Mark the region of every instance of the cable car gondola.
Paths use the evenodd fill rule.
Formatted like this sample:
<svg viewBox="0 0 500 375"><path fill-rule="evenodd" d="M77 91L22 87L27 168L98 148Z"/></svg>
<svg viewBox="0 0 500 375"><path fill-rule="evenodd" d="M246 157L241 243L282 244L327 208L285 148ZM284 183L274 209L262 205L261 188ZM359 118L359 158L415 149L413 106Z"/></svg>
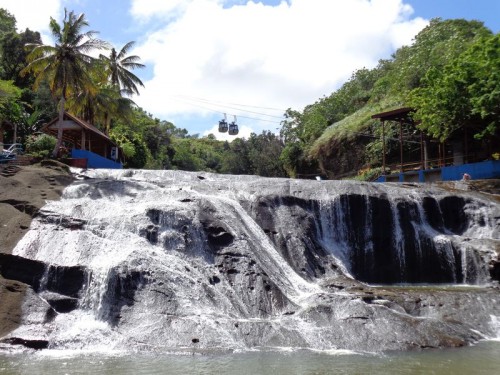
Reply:
<svg viewBox="0 0 500 375"><path fill-rule="evenodd" d="M228 134L231 135L237 135L239 131L238 126L236 123L236 116L234 116L234 120L233 122L229 124Z"/></svg>
<svg viewBox="0 0 500 375"><path fill-rule="evenodd" d="M228 131L228 125L226 117L226 114L224 114L224 119L223 119L219 121L219 125L218 130L223 133Z"/></svg>

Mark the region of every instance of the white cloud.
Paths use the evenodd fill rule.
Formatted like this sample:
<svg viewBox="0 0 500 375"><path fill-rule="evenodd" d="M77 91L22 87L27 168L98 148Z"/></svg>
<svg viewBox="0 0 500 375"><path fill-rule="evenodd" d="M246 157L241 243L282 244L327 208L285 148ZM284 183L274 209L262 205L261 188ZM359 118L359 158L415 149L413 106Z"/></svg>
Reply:
<svg viewBox="0 0 500 375"><path fill-rule="evenodd" d="M140 29L142 34L130 38L138 42L137 48L130 53L139 55L148 66L147 75L143 80L146 86L134 100L147 111L162 119L183 119L175 125L188 128L191 133L203 133L213 122L206 119L220 116L224 113L237 115L241 126L246 125L258 133L264 129L275 129L281 119L262 115L280 116L288 108L299 109L333 92L357 69L374 67L379 59L389 57L394 50L404 44L409 44L413 38L428 22L420 18L411 19L413 9L399 0L284 0L274 7L247 0L131 0L130 14L134 17L134 29ZM63 6L79 5L90 8L95 0L0 0L0 6L12 13L18 21L18 31L27 27L41 32L45 43L51 43L47 36L50 16L61 20ZM112 0L119 6L126 6L124 1ZM282 111L271 111L261 107L278 108ZM233 103L251 105L256 107L242 107ZM197 125L192 128L193 118L197 118ZM254 119L265 119L269 122L260 122Z"/></svg>
<svg viewBox="0 0 500 375"><path fill-rule="evenodd" d="M15 16L17 23L17 28L19 32L23 31L27 28L33 31L38 31L42 34L47 34L49 30L50 17L57 17L61 12L61 0L0 0L0 7L5 9Z"/></svg>
<svg viewBox="0 0 500 375"><path fill-rule="evenodd" d="M170 18L182 12L192 0L132 0L131 14L136 18L145 22L154 17Z"/></svg>
<svg viewBox="0 0 500 375"><path fill-rule="evenodd" d="M187 113L208 114L210 110L238 114L245 113L220 107L214 103L242 103L256 106L299 109L334 91L357 69L375 66L379 59L388 58L394 50L404 44L409 44L414 36L428 23L421 18L411 19L412 8L399 0L298 0L282 1L277 7L249 1L242 5L225 6L221 0L177 0L169 1L133 0L132 14L144 23L147 19L156 25L164 18L164 24L146 36L144 41L135 52L148 64L154 66L152 78L145 82L146 87L135 102L159 116L167 118ZM208 99L203 103L186 102L185 96Z"/></svg>

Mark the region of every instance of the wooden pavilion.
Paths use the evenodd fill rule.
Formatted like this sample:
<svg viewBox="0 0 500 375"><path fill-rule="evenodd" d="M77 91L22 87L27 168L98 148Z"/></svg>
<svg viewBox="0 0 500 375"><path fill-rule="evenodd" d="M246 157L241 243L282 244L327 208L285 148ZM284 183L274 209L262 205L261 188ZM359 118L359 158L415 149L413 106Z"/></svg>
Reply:
<svg viewBox="0 0 500 375"><path fill-rule="evenodd" d="M388 121L393 121L399 123L399 134L400 156L400 172L404 172L404 158L403 145L405 141L414 142L420 142L420 169L427 169L427 154L424 140L424 136L422 132L418 130L419 136L419 140L411 139L407 139L410 137L414 138L415 137L410 135L411 131L408 131L408 128L416 132L416 124L411 115L414 111L414 109L409 107L404 107L393 110L372 115L372 119L380 119L382 124L382 142L383 146L382 163L382 169L384 176L386 169L386 142L385 123Z"/></svg>
<svg viewBox="0 0 500 375"><path fill-rule="evenodd" d="M382 174L377 181L411 181L428 182L440 180L444 181L461 179L462 175L466 174L471 175L475 178L498 178L500 174L500 160L493 160L490 156L495 149L491 145L476 141L467 129L449 138L444 142L426 136L417 127L418 123L413 119L412 114L415 110L408 107L404 107L372 115L372 119L380 119L382 124L382 142L383 146L382 165ZM387 148L386 143L388 139L399 141L400 158L399 163L399 173L392 173L386 176L387 168ZM396 122L399 126L399 139L388 137L388 132L386 126L386 122Z"/></svg>
<svg viewBox="0 0 500 375"><path fill-rule="evenodd" d="M112 158L119 159L118 148L116 144L104 133L93 125L70 114L65 111L63 123L63 141L67 148L69 145L72 149L81 150L85 150L93 153L108 159ZM41 132L57 137L58 129L58 117L43 126Z"/></svg>

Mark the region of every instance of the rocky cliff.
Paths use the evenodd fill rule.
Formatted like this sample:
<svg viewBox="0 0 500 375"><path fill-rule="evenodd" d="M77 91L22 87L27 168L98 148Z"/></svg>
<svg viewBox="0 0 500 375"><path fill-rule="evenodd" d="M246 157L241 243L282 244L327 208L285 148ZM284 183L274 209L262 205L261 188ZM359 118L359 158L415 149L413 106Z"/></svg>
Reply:
<svg viewBox="0 0 500 375"><path fill-rule="evenodd" d="M65 191L62 200L50 202L39 211L30 229L14 250L14 254L0 257L1 273L27 291L20 319L21 326L4 337L4 344L56 348L131 348L149 350L230 350L287 346L320 349L338 348L371 351L464 345L484 337L499 335L493 317L500 316L500 294L498 288L498 256L500 237L500 208L495 196L472 192L462 193L424 185L413 186L329 181L307 181L164 171L101 171L83 171Z"/></svg>

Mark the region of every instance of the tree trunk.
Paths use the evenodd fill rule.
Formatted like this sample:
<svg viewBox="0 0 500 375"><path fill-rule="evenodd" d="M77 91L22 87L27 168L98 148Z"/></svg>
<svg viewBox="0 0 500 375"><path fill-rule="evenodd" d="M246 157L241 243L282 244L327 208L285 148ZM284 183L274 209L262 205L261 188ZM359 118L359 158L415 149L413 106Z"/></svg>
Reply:
<svg viewBox="0 0 500 375"><path fill-rule="evenodd" d="M105 134L109 136L110 126L111 121L111 117L107 111L105 113Z"/></svg>
<svg viewBox="0 0 500 375"><path fill-rule="evenodd" d="M57 140L56 145L52 153L53 158L57 158L59 151L60 147L62 146L63 130L64 108L65 110L65 100L64 96L62 96L59 103L59 108L58 129Z"/></svg>

